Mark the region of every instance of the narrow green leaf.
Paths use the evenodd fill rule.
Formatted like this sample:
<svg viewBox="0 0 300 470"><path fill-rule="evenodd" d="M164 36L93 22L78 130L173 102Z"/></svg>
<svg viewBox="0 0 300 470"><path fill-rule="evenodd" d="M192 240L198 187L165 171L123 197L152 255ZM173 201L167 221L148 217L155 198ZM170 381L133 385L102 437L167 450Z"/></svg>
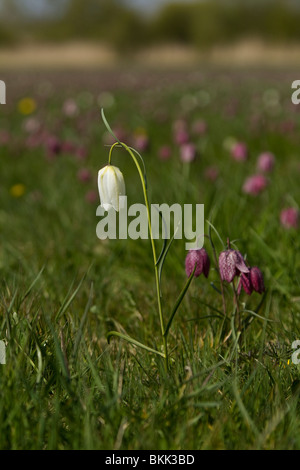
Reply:
<svg viewBox="0 0 300 470"><path fill-rule="evenodd" d="M21 302L23 302L28 295L29 295L34 286L37 282L41 276L45 268L45 265L44 265L39 272L27 290L22 298Z"/></svg>
<svg viewBox="0 0 300 470"><path fill-rule="evenodd" d="M77 333L75 339L72 355L73 360L76 359L79 347L83 334L84 328L86 323L87 315L90 309L91 304L93 299L93 284L92 282L89 297L86 305L85 310L81 319L80 325Z"/></svg>
<svg viewBox="0 0 300 470"><path fill-rule="evenodd" d="M166 223L161 212L159 211L158 210L155 205L153 207L157 210L162 220L164 226L164 230L163 245L161 252L156 262L156 266L159 264L167 245L167 234Z"/></svg>
<svg viewBox="0 0 300 470"><path fill-rule="evenodd" d="M102 119L108 131L121 146L126 150L130 149L131 151L135 152L138 157L139 157L141 161L143 166L143 170L144 180L146 188L147 188L147 181L145 164L143 159L141 155L137 150L133 148L128 146L128 147L120 141L114 133L109 124L105 116L103 108L101 108L101 113Z"/></svg>
<svg viewBox="0 0 300 470"><path fill-rule="evenodd" d="M101 113L102 119L109 133L113 136L115 140L121 144L121 143L117 137L116 137L109 124L105 116L103 108L101 108Z"/></svg>
<svg viewBox="0 0 300 470"><path fill-rule="evenodd" d="M278 323L277 321L270 319L264 317L251 310L245 309L240 313L244 312L247 313L249 313L254 316L259 318L260 319L264 321L276 323Z"/></svg>
<svg viewBox="0 0 300 470"><path fill-rule="evenodd" d="M216 312L220 315L217 315L221 318L225 317L224 316L223 312L220 310L203 301L196 298L192 297L192 301L193 300L201 305L203 305Z"/></svg>
<svg viewBox="0 0 300 470"><path fill-rule="evenodd" d="M94 363L86 345L85 346L85 357L88 363L90 371L91 371L96 387L102 392L106 391L105 390L105 387L101 380L99 372L99 367L98 370Z"/></svg>
<svg viewBox="0 0 300 470"><path fill-rule="evenodd" d="M196 268L196 262L193 271L189 277L177 300L174 307L169 319L169 320L165 329L164 336L167 336L168 332L170 328L174 317L186 293L189 287L194 276L194 275Z"/></svg>
<svg viewBox="0 0 300 470"><path fill-rule="evenodd" d="M162 353L145 345L126 335L115 331L110 331L107 335L107 339L108 343L110 343L110 339L113 335L114 336L118 337L134 345L161 356L161 357L165 358L165 355Z"/></svg>
<svg viewBox="0 0 300 470"><path fill-rule="evenodd" d="M257 438L259 434L257 427L251 418L243 402L240 394L238 390L236 380L235 380L232 385L233 395L234 393L235 398L235 402L237 405L244 420L246 425L249 427Z"/></svg>
<svg viewBox="0 0 300 470"><path fill-rule="evenodd" d="M209 225L209 238L213 248L214 246L210 235L211 233L211 228L212 228L218 237L223 247L225 247L225 246L218 232L214 226L211 222L207 220L207 222Z"/></svg>
<svg viewBox="0 0 300 470"><path fill-rule="evenodd" d="M55 351L56 355L56 358L61 370L62 374L64 378L69 380L70 376L67 365L65 361L64 355L60 345L60 342L57 335L50 318L46 316L45 318L51 332L54 342Z"/></svg>
<svg viewBox="0 0 300 470"><path fill-rule="evenodd" d="M159 285L161 282L161 275L163 266L168 252L174 240L176 234L179 228L180 223L179 223L176 228L172 237L171 237L169 242L162 253L159 261L158 275L159 277Z"/></svg>
<svg viewBox="0 0 300 470"><path fill-rule="evenodd" d="M131 147L127 147L131 150L135 152L140 159L142 163L143 167L144 179L146 190L147 188L147 182L146 169L143 157L141 155L137 150ZM122 143L121 144L122 146Z"/></svg>
<svg viewBox="0 0 300 470"><path fill-rule="evenodd" d="M11 329L10 314L12 310L17 294L17 290L16 290L11 301L9 306L6 310L5 315L6 319L7 331L7 336L9 340L11 336Z"/></svg>
<svg viewBox="0 0 300 470"><path fill-rule="evenodd" d="M253 228L249 227L250 232L254 235L256 239L261 245L264 251L264 253L267 253L276 263L278 265L281 267L281 260L276 251L272 249L271 249L270 245L263 240L263 239Z"/></svg>
<svg viewBox="0 0 300 470"><path fill-rule="evenodd" d="M202 401L204 402L197 402L193 404L193 407L198 408L206 408L219 407L221 406L221 402L216 402L218 401L213 402L212 400L212 402L206 401L208 402Z"/></svg>
<svg viewBox="0 0 300 470"><path fill-rule="evenodd" d="M64 300L55 318L55 321L57 321L63 314L68 308L76 296L81 287L82 284L87 275L88 272L90 268L89 268L80 281L77 287L71 296L68 299L68 293Z"/></svg>
<svg viewBox="0 0 300 470"><path fill-rule="evenodd" d="M222 295L222 292L215 286L214 282L211 281L210 284L213 289L219 294Z"/></svg>

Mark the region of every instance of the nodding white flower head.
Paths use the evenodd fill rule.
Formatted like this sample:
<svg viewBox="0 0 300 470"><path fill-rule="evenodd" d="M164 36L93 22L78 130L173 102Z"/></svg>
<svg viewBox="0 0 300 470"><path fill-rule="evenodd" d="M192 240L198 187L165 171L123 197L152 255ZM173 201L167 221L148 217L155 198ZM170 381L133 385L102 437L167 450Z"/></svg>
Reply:
<svg viewBox="0 0 300 470"><path fill-rule="evenodd" d="M98 187L101 205L107 212L112 208L116 211L120 211L120 203L119 196L125 196L125 185L123 175L120 170L116 167L112 165L108 164L98 172Z"/></svg>

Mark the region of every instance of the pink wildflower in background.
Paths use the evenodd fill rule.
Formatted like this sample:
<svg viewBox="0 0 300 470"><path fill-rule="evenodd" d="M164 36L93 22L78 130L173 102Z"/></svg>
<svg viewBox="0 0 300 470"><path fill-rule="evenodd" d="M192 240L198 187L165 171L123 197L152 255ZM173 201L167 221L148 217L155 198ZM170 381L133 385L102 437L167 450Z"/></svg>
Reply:
<svg viewBox="0 0 300 470"><path fill-rule="evenodd" d="M86 168L82 168L78 170L77 176L79 181L85 183L90 181L92 176L90 170Z"/></svg>
<svg viewBox="0 0 300 470"><path fill-rule="evenodd" d="M148 149L149 145L149 139L147 135L143 133L141 133L134 136L134 142L133 146L140 152L146 151Z"/></svg>
<svg viewBox="0 0 300 470"><path fill-rule="evenodd" d="M41 122L35 117L28 117L23 123L23 127L26 132L30 134L35 133L37 133L41 128Z"/></svg>
<svg viewBox="0 0 300 470"><path fill-rule="evenodd" d="M71 99L64 100L66 101L63 104L62 110L64 114L68 117L73 117L77 115L79 110L78 111L78 106L75 100Z"/></svg>
<svg viewBox="0 0 300 470"><path fill-rule="evenodd" d="M0 145L5 145L9 143L10 139L10 135L8 131L4 130L0 130Z"/></svg>
<svg viewBox="0 0 300 470"><path fill-rule="evenodd" d="M98 197L98 192L97 192L94 190L90 190L86 193L85 198L87 202L92 204L96 202L97 201L99 196Z"/></svg>
<svg viewBox="0 0 300 470"><path fill-rule="evenodd" d="M217 166L210 166L206 168L204 174L206 179L212 182L216 181L219 175L219 170Z"/></svg>
<svg viewBox="0 0 300 470"><path fill-rule="evenodd" d="M87 158L88 154L88 152L86 148L82 146L75 148L74 153L78 160L83 160Z"/></svg>
<svg viewBox="0 0 300 470"><path fill-rule="evenodd" d="M189 135L187 131L183 129L176 131L176 132L174 136L174 140L177 145L182 145L188 143L189 139Z"/></svg>
<svg viewBox="0 0 300 470"><path fill-rule="evenodd" d="M246 179L243 185L242 189L244 193L252 195L257 195L263 191L267 186L268 182L265 176L260 174L256 174L251 176Z"/></svg>
<svg viewBox="0 0 300 470"><path fill-rule="evenodd" d="M171 156L171 148L167 145L165 145L161 147L160 148L158 151L158 157L162 160L168 160Z"/></svg>
<svg viewBox="0 0 300 470"><path fill-rule="evenodd" d="M187 123L183 120L178 120L174 122L173 127L173 134L174 142L178 145L182 145L188 143L190 138L187 126Z"/></svg>
<svg viewBox="0 0 300 470"><path fill-rule="evenodd" d="M288 229L293 228L298 228L299 224L299 210L293 207L289 207L282 210L280 214L280 220L281 224L283 227Z"/></svg>
<svg viewBox="0 0 300 470"><path fill-rule="evenodd" d="M294 121L290 120L284 120L286 121L282 121L279 125L279 132L281 132L283 134L292 134L295 130L296 126Z"/></svg>
<svg viewBox="0 0 300 470"><path fill-rule="evenodd" d="M57 137L53 136L48 136L45 143L47 152L47 157L51 159L60 153L62 149L62 146L60 141Z"/></svg>
<svg viewBox="0 0 300 470"><path fill-rule="evenodd" d="M195 159L196 155L196 148L194 144L192 143L186 143L180 147L180 157L182 161L187 163L192 161Z"/></svg>
<svg viewBox="0 0 300 470"><path fill-rule="evenodd" d="M74 143L68 140L64 141L63 141L61 145L62 149L62 153L66 153L70 154L74 153L76 147Z"/></svg>
<svg viewBox="0 0 300 470"><path fill-rule="evenodd" d="M243 161L247 160L248 156L248 150L246 144L243 142L238 142L234 144L233 145L231 149L231 154L234 160L239 161Z"/></svg>
<svg viewBox="0 0 300 470"><path fill-rule="evenodd" d="M204 120L200 119L196 121L195 121L192 127L192 129L195 134L202 135L206 133L207 131L207 124Z"/></svg>
<svg viewBox="0 0 300 470"><path fill-rule="evenodd" d="M257 163L257 168L259 171L266 172L270 172L273 170L275 162L275 158L273 154L270 152L264 152L259 155Z"/></svg>

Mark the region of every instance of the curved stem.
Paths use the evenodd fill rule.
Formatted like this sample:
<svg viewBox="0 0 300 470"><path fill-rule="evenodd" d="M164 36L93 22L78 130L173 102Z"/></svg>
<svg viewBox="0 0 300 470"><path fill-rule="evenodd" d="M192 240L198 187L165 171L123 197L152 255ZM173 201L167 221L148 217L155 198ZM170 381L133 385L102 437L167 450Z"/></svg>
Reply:
<svg viewBox="0 0 300 470"><path fill-rule="evenodd" d="M110 148L109 161L110 165L112 151L115 146L119 144L129 153L133 160L137 168L142 184L143 192L147 213L149 232L151 243L155 274L155 278L157 297L158 309L161 331L162 336L163 340L164 353L165 363L165 369L168 370L168 357L167 338L165 334L164 322L163 317L161 301L160 285L159 278L159 268L157 264L157 257L154 239L152 230L151 221L150 205L149 204L147 190L144 176L139 163L136 157L130 148L125 144L121 142L117 142Z"/></svg>
<svg viewBox="0 0 300 470"><path fill-rule="evenodd" d="M115 142L111 147L109 153L108 163L110 166L111 162L112 152L115 146L116 146L120 143L119 142Z"/></svg>

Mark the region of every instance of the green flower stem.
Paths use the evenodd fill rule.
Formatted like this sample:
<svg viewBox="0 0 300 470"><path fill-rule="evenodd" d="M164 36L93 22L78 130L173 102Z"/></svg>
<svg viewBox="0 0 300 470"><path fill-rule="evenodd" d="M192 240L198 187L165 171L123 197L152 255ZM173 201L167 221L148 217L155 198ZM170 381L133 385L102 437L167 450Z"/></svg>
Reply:
<svg viewBox="0 0 300 470"><path fill-rule="evenodd" d="M118 141L111 147L109 155L109 165L111 161L112 150L116 145L120 145L129 153L133 160L135 164L139 174L142 184L143 192L147 213L149 231L151 242L155 274L155 278L157 297L158 309L161 331L162 336L163 340L164 356L165 362L164 362L166 371L168 370L169 362L168 357L167 336L165 333L164 323L162 310L161 299L160 283L159 274L159 267L157 261L157 257L156 250L151 224L151 217L150 208L145 180L144 176L139 163L136 157L131 149L127 145L123 143Z"/></svg>
<svg viewBox="0 0 300 470"><path fill-rule="evenodd" d="M118 145L120 145L119 142L115 142L111 147L109 153L108 163L110 166L111 162L112 152L115 146L116 147Z"/></svg>

